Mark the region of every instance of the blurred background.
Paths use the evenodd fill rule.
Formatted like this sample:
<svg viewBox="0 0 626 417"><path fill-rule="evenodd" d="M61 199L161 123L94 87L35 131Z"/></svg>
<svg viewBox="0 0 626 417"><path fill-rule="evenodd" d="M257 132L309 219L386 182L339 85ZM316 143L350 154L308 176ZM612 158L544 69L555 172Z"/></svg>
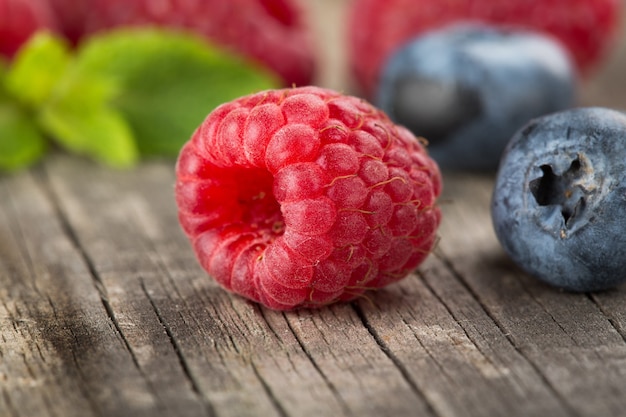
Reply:
<svg viewBox="0 0 626 417"><path fill-rule="evenodd" d="M315 34L320 65L316 83L323 86L340 90L347 93L353 93L355 89L347 68L347 57L345 52L347 35L345 21L350 3L355 0L298 0L309 13L306 14L310 20L310 25ZM581 86L580 105L586 105L601 106L626 110L626 29L626 12L622 16L622 23L619 34L611 52L605 59L590 78L584 81ZM626 0L622 1L626 10Z"/></svg>
<svg viewBox="0 0 626 417"><path fill-rule="evenodd" d="M472 15L477 11L480 18L508 19L508 15L536 19L543 24L553 23L552 31L568 20L560 18L541 0L530 3L499 0L476 2L451 1L431 2L432 9L419 0L397 1L379 0L356 10L359 0L221 0L186 2L154 0L5 0L0 0L0 57L13 57L26 37L43 28L53 28L60 37L40 37L24 50L22 64L11 66L13 73L6 85L11 116L7 121L0 121L0 137L9 138L0 158L0 171L29 166L46 154L48 140L75 153L70 143L90 143L79 146L88 156L113 166L130 166L142 157L159 156L175 157L183 144L209 111L224 102L251 92L280 86L301 85L312 83L348 94L368 96L372 101L379 63L385 65L384 55L416 25L418 30L436 27L448 17ZM388 113L391 119L408 127L420 136L431 137L425 130L444 120L437 128L451 134L448 149L465 144L480 149L469 132L483 129L479 137L488 139L491 153L496 153L510 137L520 120L527 120L559 97L559 93L542 88L537 78L529 88L541 98L531 104L525 101L511 115L499 107L500 96L485 102L494 103L468 130L460 129L448 119L457 106L471 112L471 105L454 106L459 100L445 101L446 96L433 96L444 101L436 116L426 115L427 127L419 125L420 107L412 103L392 106L380 99L373 103ZM626 7L622 8L618 32L602 61L581 80L576 92L578 106L601 106L626 111ZM167 36L163 33L133 38L133 42L117 42L115 34L107 38L106 29L145 24L187 29L257 60L276 72L277 78L223 54L217 66L203 43L193 47L204 59L196 61L194 54L176 53L185 50L160 37L158 53L151 46L150 36ZM571 49L595 52L612 30L615 4L626 6L626 0L585 0L578 4L570 0L559 0L552 7L559 7L563 16L571 14L580 25L566 28L566 40ZM79 60L93 42L84 42L98 32L106 48L96 42L95 55L108 54L107 59L95 60L98 64L77 66L85 73L70 72L63 64L56 75L37 49L67 51L69 58ZM362 11L364 37L349 33L349 17L354 10ZM505 81L499 87L489 88L489 77L484 77L474 90L504 92L511 85L524 92L526 86ZM356 39L363 65L349 69L349 38ZM308 27L287 22L293 2L299 3ZM404 96L432 105L421 85L418 95L403 87ZM567 75L566 107L571 105L573 77ZM112 110L117 122L107 124L107 130L90 121L110 120ZM106 84L110 87L108 93L85 93ZM463 150L451 151L449 159L457 163L453 152L461 152L465 161L473 162ZM77 51L63 45L66 41L80 45ZM313 52L309 48L307 28L312 32ZM98 105L84 105L92 96L97 97ZM436 19L419 27L423 16ZM515 109L516 100L512 95L508 103ZM438 76L445 73L442 66L435 70ZM436 160L434 138L430 150ZM410 10L422 17L412 20ZM390 91L387 83L380 89L385 93ZM488 64L486 73L499 66ZM39 88L52 80L48 90ZM587 28L600 29L590 35ZM508 131L496 131L503 124ZM80 84L84 77L89 83Z"/></svg>

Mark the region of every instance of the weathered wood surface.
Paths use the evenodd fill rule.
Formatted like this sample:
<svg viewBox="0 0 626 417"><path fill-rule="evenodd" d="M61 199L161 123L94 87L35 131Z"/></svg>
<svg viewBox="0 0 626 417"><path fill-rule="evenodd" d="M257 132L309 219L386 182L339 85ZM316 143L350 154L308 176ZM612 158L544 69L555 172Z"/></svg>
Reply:
<svg viewBox="0 0 626 417"><path fill-rule="evenodd" d="M322 309L281 313L265 309L223 292L201 271L178 225L172 195L174 178L171 163L153 161L129 172L115 172L76 158L57 155L35 170L0 178L0 416L415 416L623 416L626 409L626 288L595 294L573 295L549 288L517 270L500 250L491 228L488 210L492 181L490 176L446 176L445 218L437 251L418 272L399 284L352 303Z"/></svg>
<svg viewBox="0 0 626 417"><path fill-rule="evenodd" d="M149 162L129 172L112 171L76 158L56 154L38 168L0 179L0 417L181 416L453 416L466 417L479 416L626 416L626 287L602 293L571 294L554 290L525 275L509 262L493 236L488 209L493 178L487 176L446 174L441 239L436 252L416 273L400 283L351 304L284 313L267 310L221 291L202 271L178 225L173 198L173 167L171 162ZM341 50L341 17L347 1L321 0L307 3L317 15L315 23L324 46L322 84L339 89L349 84ZM597 78L589 81L580 102L626 108L626 85L623 81L626 42L622 42L617 58L612 59Z"/></svg>

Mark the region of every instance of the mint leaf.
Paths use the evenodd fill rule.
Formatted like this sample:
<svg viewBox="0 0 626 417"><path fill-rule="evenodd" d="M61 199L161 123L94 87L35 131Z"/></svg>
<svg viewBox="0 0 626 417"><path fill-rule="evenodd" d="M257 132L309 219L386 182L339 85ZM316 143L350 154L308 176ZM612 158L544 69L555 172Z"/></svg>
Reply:
<svg viewBox="0 0 626 417"><path fill-rule="evenodd" d="M17 59L5 74L4 83L7 95L31 109L37 123L46 134L67 150L89 156L110 166L125 167L132 165L138 160L138 153L132 132L123 116L109 104L117 91L115 85L109 80L96 76L91 77L78 71L74 57L62 40L46 33L39 33L18 54Z"/></svg>
<svg viewBox="0 0 626 417"><path fill-rule="evenodd" d="M0 135L0 169L13 169L24 166L40 157L44 151L46 143L40 130L68 150L89 156L98 161L114 167L125 167L133 165L138 159L138 152L132 131L122 114L109 105L117 90L113 82L105 78L83 74L77 70L75 59L64 40L47 33L38 33L21 49L10 67L0 68Z"/></svg>
<svg viewBox="0 0 626 417"><path fill-rule="evenodd" d="M41 158L46 149L46 143L31 115L10 97L6 90L4 82L8 69L8 64L0 58L0 171L14 171L29 166Z"/></svg>
<svg viewBox="0 0 626 417"><path fill-rule="evenodd" d="M22 48L10 66L0 60L0 169L15 169L35 161L45 152L46 138L55 141L67 150L85 155L111 166L126 167L136 163L140 155L175 155L210 111L222 103L249 93L279 87L278 77L249 62L226 52L193 35L161 29L134 28L104 32L91 38L76 51L69 48L64 40L48 33L38 33Z"/></svg>
<svg viewBox="0 0 626 417"><path fill-rule="evenodd" d="M66 148L76 153L87 155L100 162L113 167L122 168L131 166L138 161L138 153L131 130L122 115L115 110L105 107L87 107L80 109L74 106L63 106L59 105L45 108L40 115L40 122L45 129L52 134L56 141Z"/></svg>
<svg viewBox="0 0 626 417"><path fill-rule="evenodd" d="M24 104L34 107L42 105L50 96L54 88L65 72L71 58L68 45L60 38L46 32L40 32L31 37L27 43L21 48L5 76L4 84L7 92Z"/></svg>
<svg viewBox="0 0 626 417"><path fill-rule="evenodd" d="M12 171L29 166L41 158L46 149L46 144L35 123L28 115L25 111L5 98L0 95L0 171Z"/></svg>
<svg viewBox="0 0 626 417"><path fill-rule="evenodd" d="M86 79L108 80L117 86L117 94L111 103L129 123L135 135L140 152L145 155L177 155L180 149L209 112L222 103L246 94L279 86L278 77L240 58L225 52L192 35L155 29L120 29L95 36L79 49L76 72Z"/></svg>
<svg viewBox="0 0 626 417"><path fill-rule="evenodd" d="M76 70L75 66L70 66L55 88L51 99L40 108L38 114L39 123L55 142L71 152L86 155L109 166L121 168L130 166L138 162L139 156L132 130L121 113L110 106L109 102L116 92L116 88L109 81L96 77L88 78Z"/></svg>

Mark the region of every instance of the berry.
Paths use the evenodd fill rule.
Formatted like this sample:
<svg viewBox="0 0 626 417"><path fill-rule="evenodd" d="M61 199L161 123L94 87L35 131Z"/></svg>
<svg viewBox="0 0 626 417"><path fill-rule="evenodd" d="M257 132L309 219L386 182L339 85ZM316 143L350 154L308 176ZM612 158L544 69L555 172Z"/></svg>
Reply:
<svg viewBox="0 0 626 417"><path fill-rule="evenodd" d="M462 21L479 21L495 24L527 28L553 35L567 47L582 73L588 73L605 53L609 43L617 33L621 0L510 0L504 1L482 0L423 1L407 0L362 0L354 3L351 13L349 27L349 60L358 84L366 96L371 96L378 81L382 65L398 47L426 31L442 27L451 23Z"/></svg>
<svg viewBox="0 0 626 417"><path fill-rule="evenodd" d="M601 108L578 108L532 120L516 134L505 151L494 188L491 211L496 235L511 258L529 273L552 285L572 291L593 291L611 288L626 280L626 117L623 113Z"/></svg>
<svg viewBox="0 0 626 417"><path fill-rule="evenodd" d="M26 42L35 31L45 29L52 30L56 27L56 23L46 1L42 0L0 0L0 54L7 58L11 59L25 41Z"/></svg>
<svg viewBox="0 0 626 417"><path fill-rule="evenodd" d="M63 25L66 35L76 42L92 33L120 26L139 25L153 25L190 30L211 40L257 61L274 71L282 77L286 85L305 85L310 83L314 74L314 63L312 39L302 17L301 11L292 0L217 0L187 1L171 0L163 1L139 0L85 0L78 2L67 0L50 0Z"/></svg>
<svg viewBox="0 0 626 417"><path fill-rule="evenodd" d="M208 116L181 150L177 164L176 198L181 226L189 237L201 265L224 288L275 309L322 306L336 301L351 301L368 289L379 288L403 278L420 264L433 247L440 218L436 200L441 190L441 177L437 166L420 142L405 128L394 125L382 112L363 100L318 87L303 87L261 92L221 105Z"/></svg>
<svg viewBox="0 0 626 417"><path fill-rule="evenodd" d="M496 170L502 152L512 135L530 119L570 107L574 104L577 78L569 57L560 44L545 36L533 32L496 28L480 24L456 24L426 33L401 48L391 56L383 71L376 104L396 122L409 128L416 135L425 137L429 143L429 152L442 168L463 169Z"/></svg>

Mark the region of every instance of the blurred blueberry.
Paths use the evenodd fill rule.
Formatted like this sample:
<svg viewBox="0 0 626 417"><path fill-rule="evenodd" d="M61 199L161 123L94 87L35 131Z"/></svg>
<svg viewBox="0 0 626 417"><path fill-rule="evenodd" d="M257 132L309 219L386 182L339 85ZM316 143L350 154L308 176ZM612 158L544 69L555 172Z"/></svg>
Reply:
<svg viewBox="0 0 626 417"><path fill-rule="evenodd" d="M505 250L520 267L544 281L562 288L575 291L593 291L611 288L626 281L626 114L604 108L580 108L561 112L531 121L515 135L505 150L497 176L492 201L492 219L496 234Z"/></svg>
<svg viewBox="0 0 626 417"><path fill-rule="evenodd" d="M495 170L504 147L515 131L532 118L572 107L575 101L577 79L573 65L564 49L551 38L532 32L502 29L479 24L457 24L425 34L408 43L391 56L383 70L376 103L393 119L429 141L429 152L439 163L442 168L457 169Z"/></svg>

